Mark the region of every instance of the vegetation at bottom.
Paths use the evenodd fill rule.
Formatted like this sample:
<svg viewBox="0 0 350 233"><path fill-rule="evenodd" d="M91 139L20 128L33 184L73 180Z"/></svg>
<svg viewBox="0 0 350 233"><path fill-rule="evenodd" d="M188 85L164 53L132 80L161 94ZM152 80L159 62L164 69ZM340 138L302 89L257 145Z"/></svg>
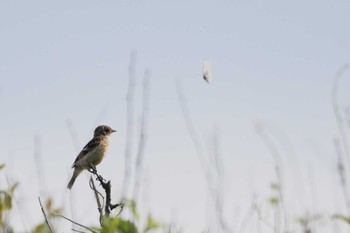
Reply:
<svg viewBox="0 0 350 233"><path fill-rule="evenodd" d="M125 204L124 210L128 211L131 215L130 219L134 219L134 221L125 219L119 215L115 217L104 217L102 227L90 226L86 226L86 229L80 226L76 225L77 232L113 233L149 233L157 230L164 229L167 225L153 218L151 214L148 215L146 222L141 229L136 223L139 219L139 215L135 201L129 200ZM12 226L10 220L11 211L13 210L14 201L16 188L18 187L19 183L17 182L10 185L6 189L0 188L0 232L5 233L14 233L15 226ZM62 232L58 229L54 229L52 223L59 219L63 219L62 212L62 207L55 207L54 202L50 197L43 202L43 221L37 225L32 227L30 231L32 233L49 233ZM5 164L0 164L0 173L5 168ZM39 203L37 208L40 208Z"/></svg>

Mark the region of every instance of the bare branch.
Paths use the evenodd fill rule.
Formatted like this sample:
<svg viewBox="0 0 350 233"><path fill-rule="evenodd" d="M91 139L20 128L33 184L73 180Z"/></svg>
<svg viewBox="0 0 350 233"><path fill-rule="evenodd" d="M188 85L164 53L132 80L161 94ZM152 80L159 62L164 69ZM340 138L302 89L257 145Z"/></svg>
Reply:
<svg viewBox="0 0 350 233"><path fill-rule="evenodd" d="M109 181L106 182L106 181L102 176L98 174L96 169L97 168L93 167L88 170L88 171L96 176L96 180L98 180L105 191L106 195L105 212L105 216L109 217L112 210L118 207L124 208L123 207L123 203L113 204L111 204L111 182ZM120 214L119 212L118 216Z"/></svg>

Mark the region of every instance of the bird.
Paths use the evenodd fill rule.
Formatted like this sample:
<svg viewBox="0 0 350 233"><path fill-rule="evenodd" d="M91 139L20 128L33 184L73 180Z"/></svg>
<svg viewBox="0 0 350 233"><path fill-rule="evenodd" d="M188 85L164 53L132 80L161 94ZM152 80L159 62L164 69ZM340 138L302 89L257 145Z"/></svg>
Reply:
<svg viewBox="0 0 350 233"><path fill-rule="evenodd" d="M75 160L72 166L74 170L72 177L69 182L67 186L68 189L71 189L76 179L81 172L85 169L94 169L103 159L108 149L109 145L109 136L117 131L106 125L99 125L94 131L93 138L89 141L78 155Z"/></svg>

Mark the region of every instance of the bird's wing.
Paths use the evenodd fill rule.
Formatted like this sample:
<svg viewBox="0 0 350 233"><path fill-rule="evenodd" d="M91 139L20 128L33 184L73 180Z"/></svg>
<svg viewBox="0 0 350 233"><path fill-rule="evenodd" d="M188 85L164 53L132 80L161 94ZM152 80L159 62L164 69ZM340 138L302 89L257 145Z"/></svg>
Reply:
<svg viewBox="0 0 350 233"><path fill-rule="evenodd" d="M78 161L82 158L88 153L94 149L99 145L100 145L101 141L101 138L97 137L98 138L94 138L88 142L79 154L73 164L72 167L74 167L77 162Z"/></svg>

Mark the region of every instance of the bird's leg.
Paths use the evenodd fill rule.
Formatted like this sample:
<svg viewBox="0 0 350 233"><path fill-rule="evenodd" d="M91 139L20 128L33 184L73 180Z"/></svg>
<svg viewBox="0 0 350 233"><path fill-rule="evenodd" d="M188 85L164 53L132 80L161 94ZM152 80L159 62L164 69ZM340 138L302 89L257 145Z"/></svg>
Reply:
<svg viewBox="0 0 350 233"><path fill-rule="evenodd" d="M96 167L96 166L91 163L90 162L90 167L88 169L89 172L94 174L95 176L96 174L96 180L97 180L101 183L106 183L106 181L102 176L98 174Z"/></svg>
<svg viewBox="0 0 350 233"><path fill-rule="evenodd" d="M95 164L94 166L91 162L90 164L90 168L89 166L88 171L96 175L99 175L97 174L97 170L95 166Z"/></svg>
<svg viewBox="0 0 350 233"><path fill-rule="evenodd" d="M102 184L102 183L106 183L106 180L100 175L96 173L95 175L97 176L96 179L97 180Z"/></svg>

